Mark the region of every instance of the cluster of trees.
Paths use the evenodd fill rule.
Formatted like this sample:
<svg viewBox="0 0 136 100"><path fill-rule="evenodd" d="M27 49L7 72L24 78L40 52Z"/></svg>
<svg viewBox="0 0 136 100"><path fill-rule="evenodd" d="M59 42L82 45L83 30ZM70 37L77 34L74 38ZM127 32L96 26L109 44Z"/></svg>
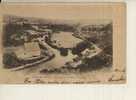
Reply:
<svg viewBox="0 0 136 100"><path fill-rule="evenodd" d="M11 36L15 34L16 34L19 39L24 33L26 29L27 30L33 29L32 28L30 24L24 24L26 23L22 24L10 23L6 23L3 28L4 33L3 36L3 45L6 46L19 45L23 43L24 41L21 40L21 39L18 41L11 39ZM48 26L47 24L48 28L53 30L53 32L65 31L69 31L74 32L75 30L76 29L72 26L64 24L48 24Z"/></svg>
<svg viewBox="0 0 136 100"><path fill-rule="evenodd" d="M67 56L68 54L68 49L66 48L60 48L59 51L60 49L60 54L63 56Z"/></svg>
<svg viewBox="0 0 136 100"><path fill-rule="evenodd" d="M5 23L5 25L3 27L3 33L4 31L3 38L3 45L6 46L19 45L24 43L23 39L22 41L20 37L25 33L25 30L30 29L31 29L31 26L28 24L24 24L10 23ZM12 37L10 36L14 36L12 35L17 36L15 37L19 39L18 40L10 38Z"/></svg>
<svg viewBox="0 0 136 100"><path fill-rule="evenodd" d="M83 59L82 64L78 65L78 69L79 67L80 71L84 71L82 72L87 71L100 69L104 67L111 67L112 63L112 61L111 57L106 56L106 55L102 53L96 56L91 58L87 58Z"/></svg>
<svg viewBox="0 0 136 100"><path fill-rule="evenodd" d="M64 31L74 32L75 30L75 29L72 25L62 24L48 24L48 28L53 30L53 32L57 32Z"/></svg>
<svg viewBox="0 0 136 100"><path fill-rule="evenodd" d="M90 48L91 46L88 42L84 41L82 42L77 44L75 47L71 48L72 52L72 54L77 55L79 55L80 57L82 50L83 52L86 48ZM60 54L63 56L67 56L68 54L68 48L60 48L59 51L60 49Z"/></svg>
<svg viewBox="0 0 136 100"><path fill-rule="evenodd" d="M17 58L14 53L5 53L3 56L3 63L5 68L11 68L19 66L21 63Z"/></svg>
<svg viewBox="0 0 136 100"><path fill-rule="evenodd" d="M85 37L88 41L92 42L97 45L102 49L104 49L104 51L107 51L105 52L111 55L112 55L112 42L113 44L112 38L113 28L112 23L110 23L104 26L104 27L99 30L97 34L94 34L94 35L87 38Z"/></svg>
<svg viewBox="0 0 136 100"><path fill-rule="evenodd" d="M102 49L103 49L103 52L102 52L98 55L92 58L87 58L83 59L82 64L77 67L80 68L81 71L85 71L97 69L104 67L108 67L112 66L112 56L113 52L112 47L112 36L113 30L112 23L110 23L106 25L98 31L98 34L101 33L102 35L97 35L97 34L92 37L90 35L90 38L86 38L87 41L90 41L90 43L92 42L98 46ZM83 46L81 45L78 47L80 47L81 46L81 48L76 47L78 48L75 48L73 49L73 53L76 54L80 53L85 47L86 45L83 44Z"/></svg>
<svg viewBox="0 0 136 100"><path fill-rule="evenodd" d="M4 31L3 38L3 45L6 46L12 46L14 43L18 43L18 41L15 41L11 39L11 36L15 34L17 34L19 38L22 34L21 33L22 29L23 30L21 25L20 25L9 23L10 24L5 24L3 28L3 33Z"/></svg>
<svg viewBox="0 0 136 100"><path fill-rule="evenodd" d="M91 46L91 44L87 43L89 42L84 41L78 44L73 48L72 49L72 54L82 55L81 54L81 52L85 50L86 48L90 48Z"/></svg>

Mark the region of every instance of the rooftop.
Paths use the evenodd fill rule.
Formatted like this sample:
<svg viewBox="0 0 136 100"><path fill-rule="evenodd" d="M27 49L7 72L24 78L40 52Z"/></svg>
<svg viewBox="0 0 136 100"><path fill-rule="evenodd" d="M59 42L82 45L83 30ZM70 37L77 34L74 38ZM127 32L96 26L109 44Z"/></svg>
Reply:
<svg viewBox="0 0 136 100"><path fill-rule="evenodd" d="M32 42L28 43L25 43L24 46L21 46L17 47L16 51L15 52L16 56L20 59L25 59L23 60L27 59L40 56L41 51L38 43L36 42Z"/></svg>

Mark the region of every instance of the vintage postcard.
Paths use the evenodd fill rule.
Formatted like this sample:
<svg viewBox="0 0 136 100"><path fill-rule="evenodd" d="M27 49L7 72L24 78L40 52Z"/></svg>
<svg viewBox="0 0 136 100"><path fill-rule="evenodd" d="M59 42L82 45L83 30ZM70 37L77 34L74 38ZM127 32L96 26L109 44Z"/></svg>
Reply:
<svg viewBox="0 0 136 100"><path fill-rule="evenodd" d="M0 46L0 62L1 60L0 69L0 84L95 84L122 84L126 83L126 58L125 54L126 50L125 44L126 30L126 7L125 3L54 3L38 4L32 3L26 4L12 3L10 4L0 4L0 33L1 37Z"/></svg>

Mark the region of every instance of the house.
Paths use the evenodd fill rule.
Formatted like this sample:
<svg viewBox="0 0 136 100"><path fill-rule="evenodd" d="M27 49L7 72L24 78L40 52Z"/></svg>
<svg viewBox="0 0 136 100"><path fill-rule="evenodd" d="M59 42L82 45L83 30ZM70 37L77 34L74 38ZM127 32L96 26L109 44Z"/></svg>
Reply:
<svg viewBox="0 0 136 100"><path fill-rule="evenodd" d="M52 33L52 30L48 29L44 29L42 32L31 30L27 30L25 31L28 35L33 36L41 36L48 35Z"/></svg>
<svg viewBox="0 0 136 100"><path fill-rule="evenodd" d="M89 48L87 48L83 51L80 53L84 56L83 57L91 58L95 56L101 52L102 50L95 45L93 45L94 48L93 49Z"/></svg>
<svg viewBox="0 0 136 100"><path fill-rule="evenodd" d="M85 56L89 56L91 52L91 49L90 51L87 47L85 50L80 53Z"/></svg>
<svg viewBox="0 0 136 100"><path fill-rule="evenodd" d="M25 43L24 46L17 47L17 50L16 48L15 53L18 59L23 60L30 60L35 59L40 57L41 53L41 52L38 42L28 42L30 43Z"/></svg>
<svg viewBox="0 0 136 100"><path fill-rule="evenodd" d="M40 28L36 25L31 25L31 26L34 30L38 30Z"/></svg>

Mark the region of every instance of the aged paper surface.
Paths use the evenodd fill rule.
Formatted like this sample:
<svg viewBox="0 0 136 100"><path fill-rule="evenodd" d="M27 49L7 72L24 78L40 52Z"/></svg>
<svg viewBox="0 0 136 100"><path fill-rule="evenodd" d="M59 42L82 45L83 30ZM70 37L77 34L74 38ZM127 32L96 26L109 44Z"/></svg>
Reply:
<svg viewBox="0 0 136 100"><path fill-rule="evenodd" d="M1 14L0 12L1 46L1 55L0 78L0 83L11 84L54 84L58 83L63 84L67 83L70 84L76 83L81 84L87 83L88 84L95 83L100 84L107 83L111 84L126 83L126 70L125 51L126 19L126 8L124 3L64 3L30 4L11 4L4 4L0 6Z"/></svg>
<svg viewBox="0 0 136 100"><path fill-rule="evenodd" d="M87 1L81 0L71 0L67 1L61 0L28 0L30 1L26 0L20 0L22 1L18 0L2 0L2 2L7 2L5 3L10 2L10 3L12 2L16 3L14 2L32 2L30 3L37 2L35 3L43 2L47 2L45 3L50 2L67 2L65 3L72 2L84 2L82 3L87 2L123 2L125 0L85 0Z"/></svg>

